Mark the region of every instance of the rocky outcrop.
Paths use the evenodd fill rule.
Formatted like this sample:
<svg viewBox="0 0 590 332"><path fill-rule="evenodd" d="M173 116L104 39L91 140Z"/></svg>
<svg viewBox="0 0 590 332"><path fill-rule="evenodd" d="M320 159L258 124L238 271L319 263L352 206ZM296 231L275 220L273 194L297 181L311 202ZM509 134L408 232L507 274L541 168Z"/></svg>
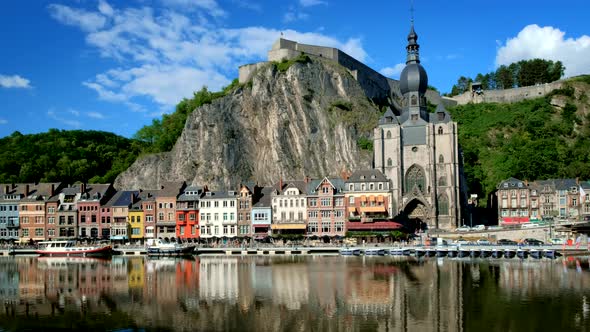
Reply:
<svg viewBox="0 0 590 332"><path fill-rule="evenodd" d="M346 69L329 60L313 57L311 61L304 63L294 63L285 71L279 71L274 63L270 63L258 69L252 80L226 96L195 110L188 118L182 134L170 152L147 156L139 159L127 170L118 176L115 182L116 188L153 188L165 181L185 180L190 183L221 189L236 185L245 180L255 180L262 184L268 184L282 179L303 179L305 175L315 177L340 174L344 170L353 170L371 167L372 152L358 149L357 142L359 135L369 136L381 113L373 103L368 100L358 83Z"/></svg>

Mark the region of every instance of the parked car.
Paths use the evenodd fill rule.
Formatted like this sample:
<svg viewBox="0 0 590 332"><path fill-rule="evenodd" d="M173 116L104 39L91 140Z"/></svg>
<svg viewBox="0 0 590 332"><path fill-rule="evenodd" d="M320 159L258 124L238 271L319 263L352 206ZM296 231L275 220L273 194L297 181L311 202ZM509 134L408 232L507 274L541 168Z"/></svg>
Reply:
<svg viewBox="0 0 590 332"><path fill-rule="evenodd" d="M497 241L497 245L517 245L517 242L512 240L506 239L500 239Z"/></svg>
<svg viewBox="0 0 590 332"><path fill-rule="evenodd" d="M522 242L523 244L528 245L535 246L539 246L544 244L544 242L533 238L525 238Z"/></svg>
<svg viewBox="0 0 590 332"><path fill-rule="evenodd" d="M566 240L562 238L551 238L550 240L549 238L549 243L556 245L561 245L566 243Z"/></svg>
<svg viewBox="0 0 590 332"><path fill-rule="evenodd" d="M464 226L459 227L455 230L458 232L467 232L471 231L471 228L468 226L464 225Z"/></svg>
<svg viewBox="0 0 590 332"><path fill-rule="evenodd" d="M480 239L475 242L479 245L491 245L491 242L489 240L485 239Z"/></svg>
<svg viewBox="0 0 590 332"><path fill-rule="evenodd" d="M488 226L488 230L502 230L503 228L504 227L497 225L493 225L495 226Z"/></svg>
<svg viewBox="0 0 590 332"><path fill-rule="evenodd" d="M472 230L481 231L486 230L486 226L484 225L477 225L473 227Z"/></svg>
<svg viewBox="0 0 590 332"><path fill-rule="evenodd" d="M521 228L523 229L530 228L534 228L538 227L538 225L534 223L523 223L525 224L521 224Z"/></svg>
<svg viewBox="0 0 590 332"><path fill-rule="evenodd" d="M458 239L453 242L453 244L458 245L467 245L472 244L471 242L461 238Z"/></svg>

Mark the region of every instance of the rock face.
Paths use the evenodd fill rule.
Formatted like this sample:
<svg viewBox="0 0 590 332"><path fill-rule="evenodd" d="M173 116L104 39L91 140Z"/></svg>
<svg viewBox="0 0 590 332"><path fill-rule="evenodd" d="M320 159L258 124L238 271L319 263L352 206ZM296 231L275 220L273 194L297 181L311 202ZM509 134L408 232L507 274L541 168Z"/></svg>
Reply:
<svg viewBox="0 0 590 332"><path fill-rule="evenodd" d="M259 69L250 82L235 90L229 95L196 109L188 118L183 131L172 151L140 158L127 170L118 176L115 182L116 188L154 188L164 181L184 180L191 184L206 185L215 189L234 187L242 181L254 180L261 184L271 184L281 179L302 179L306 176L319 177L339 174L344 171L371 167L373 152L357 148L357 141L360 135L368 137L375 126L381 113L373 103L368 100L359 85L346 69L328 60L315 57L305 63L296 62L285 71L278 70L276 65L271 63Z"/></svg>

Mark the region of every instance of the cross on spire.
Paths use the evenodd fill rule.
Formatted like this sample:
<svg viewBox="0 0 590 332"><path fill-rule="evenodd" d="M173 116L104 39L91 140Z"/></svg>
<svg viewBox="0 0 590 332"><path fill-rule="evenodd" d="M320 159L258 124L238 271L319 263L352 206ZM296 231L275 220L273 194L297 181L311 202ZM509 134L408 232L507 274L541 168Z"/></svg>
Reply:
<svg viewBox="0 0 590 332"><path fill-rule="evenodd" d="M410 0L410 7L411 21L412 26L414 22L414 0Z"/></svg>

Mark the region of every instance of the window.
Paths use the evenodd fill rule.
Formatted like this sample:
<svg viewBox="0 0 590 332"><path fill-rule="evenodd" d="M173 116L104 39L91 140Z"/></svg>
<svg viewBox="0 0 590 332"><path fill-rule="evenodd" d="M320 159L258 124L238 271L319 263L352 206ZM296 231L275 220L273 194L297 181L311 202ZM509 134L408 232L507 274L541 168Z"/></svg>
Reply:
<svg viewBox="0 0 590 332"><path fill-rule="evenodd" d="M140 232L140 228L132 228L132 235L136 235L137 236L141 234Z"/></svg>
<svg viewBox="0 0 590 332"><path fill-rule="evenodd" d="M325 224L323 221L322 226L322 233L323 231L325 233L330 232L331 227L329 226L331 226L329 222L325 222Z"/></svg>
<svg viewBox="0 0 590 332"><path fill-rule="evenodd" d="M22 236L25 237L29 237L29 229L27 228L23 229L22 230Z"/></svg>
<svg viewBox="0 0 590 332"><path fill-rule="evenodd" d="M349 191L354 191L354 184L349 184Z"/></svg>
<svg viewBox="0 0 590 332"><path fill-rule="evenodd" d="M184 221L185 219L185 215L183 214L179 214L178 216L178 220L180 221Z"/></svg>
<svg viewBox="0 0 590 332"><path fill-rule="evenodd" d="M365 191L366 189L366 185L367 184L363 183L361 185L361 191Z"/></svg>
<svg viewBox="0 0 590 332"><path fill-rule="evenodd" d="M441 135L443 134L443 130L442 126L439 126L438 129L438 134ZM443 115L444 117L444 114Z"/></svg>
<svg viewBox="0 0 590 332"><path fill-rule="evenodd" d="M344 199L341 197L339 197L335 199L335 206L343 206L344 204Z"/></svg>
<svg viewBox="0 0 590 332"><path fill-rule="evenodd" d="M323 187L322 188L322 193L327 194L329 193L329 187L325 186Z"/></svg>
<svg viewBox="0 0 590 332"><path fill-rule="evenodd" d="M577 206L577 199L576 198L572 198L572 206L575 206L573 207Z"/></svg>
<svg viewBox="0 0 590 332"><path fill-rule="evenodd" d="M446 177L444 176L440 176L442 177L439 177L438 181L438 185L441 186L446 186L447 184Z"/></svg>
<svg viewBox="0 0 590 332"><path fill-rule="evenodd" d="M189 220L193 221L197 218L196 217L195 213L190 213L189 216Z"/></svg>
<svg viewBox="0 0 590 332"><path fill-rule="evenodd" d="M312 207L316 207L317 205L317 199L313 198L309 200L309 206Z"/></svg>
<svg viewBox="0 0 590 332"><path fill-rule="evenodd" d="M344 222L340 221L339 221L335 223L335 231L338 232L343 232L344 230Z"/></svg>
<svg viewBox="0 0 590 332"><path fill-rule="evenodd" d="M321 201L321 206L331 206L331 198L322 198Z"/></svg>
<svg viewBox="0 0 590 332"><path fill-rule="evenodd" d="M392 165L392 159L390 158L388 158L387 162L387 166L391 167Z"/></svg>
<svg viewBox="0 0 590 332"><path fill-rule="evenodd" d="M318 226L317 222L310 222L308 225L308 232L312 233L316 233L318 230Z"/></svg>
<svg viewBox="0 0 590 332"><path fill-rule="evenodd" d="M330 218L331 212L332 211L326 210L322 210L321 213L321 217L324 218Z"/></svg>
<svg viewBox="0 0 590 332"><path fill-rule="evenodd" d="M449 213L449 204L447 195L443 193L438 196L437 203L437 208L439 215L448 215Z"/></svg>
<svg viewBox="0 0 590 332"><path fill-rule="evenodd" d="M36 228L35 231L35 236L37 237L41 237L43 236L43 232L44 232L43 228Z"/></svg>
<svg viewBox="0 0 590 332"><path fill-rule="evenodd" d="M158 221L163 221L164 219L164 213L162 212L161 211L158 215Z"/></svg>
<svg viewBox="0 0 590 332"><path fill-rule="evenodd" d="M369 190L374 190L374 183L370 183L369 186Z"/></svg>
<svg viewBox="0 0 590 332"><path fill-rule="evenodd" d="M228 220L228 213L225 213L224 211L223 216L223 220L224 222Z"/></svg>
<svg viewBox="0 0 590 332"><path fill-rule="evenodd" d="M335 210L334 213L335 217L338 218L342 218L343 216L343 210Z"/></svg>
<svg viewBox="0 0 590 332"><path fill-rule="evenodd" d="M92 223L96 223L97 221L97 217L94 213L92 216L91 214L91 221Z"/></svg>
<svg viewBox="0 0 590 332"><path fill-rule="evenodd" d="M417 97L416 95L412 95L410 98L410 102L412 106L416 106L417 104ZM412 119L413 121L417 120L417 114L412 114ZM414 116L416 116L416 119L414 119Z"/></svg>
<svg viewBox="0 0 590 332"><path fill-rule="evenodd" d="M310 219L313 218L317 218L318 216L318 211L316 210L314 211L310 211L309 210L308 215Z"/></svg>
<svg viewBox="0 0 590 332"><path fill-rule="evenodd" d="M55 217L48 217L48 224L55 224Z"/></svg>
<svg viewBox="0 0 590 332"><path fill-rule="evenodd" d="M439 161L437 161L441 164L444 163L444 158L442 154L440 154L439 157Z"/></svg>
<svg viewBox="0 0 590 332"><path fill-rule="evenodd" d="M379 190L383 190L383 183L378 183L378 188Z"/></svg>
<svg viewBox="0 0 590 332"><path fill-rule="evenodd" d="M416 188L419 192L424 192L425 186L425 178L424 173L421 168L413 164L408 170L406 174L405 181L406 186L405 188L405 192L410 192Z"/></svg>
<svg viewBox="0 0 590 332"><path fill-rule="evenodd" d="M304 217L303 219L303 213L304 212L300 211L298 213L298 219L299 221L303 221Z"/></svg>
<svg viewBox="0 0 590 332"><path fill-rule="evenodd" d="M48 229L47 233L48 237L52 237L55 236L55 230L53 229Z"/></svg>
<svg viewBox="0 0 590 332"><path fill-rule="evenodd" d="M355 203L355 197L351 196L349 198L349 205L354 205Z"/></svg>

